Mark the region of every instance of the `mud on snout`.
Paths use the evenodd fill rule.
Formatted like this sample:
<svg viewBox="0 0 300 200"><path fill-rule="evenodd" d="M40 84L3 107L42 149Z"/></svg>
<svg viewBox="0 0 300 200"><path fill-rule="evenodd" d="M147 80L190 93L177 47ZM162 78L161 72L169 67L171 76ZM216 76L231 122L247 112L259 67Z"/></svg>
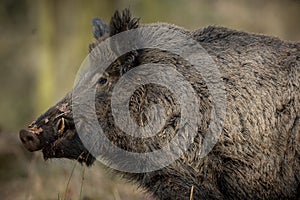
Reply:
<svg viewBox="0 0 300 200"><path fill-rule="evenodd" d="M70 95L67 95L64 99L41 115L37 120L33 122L25 129L20 130L19 135L21 141L23 145L28 151L32 152L42 150L45 161L50 158L63 158L74 159L82 163L86 163L87 166L91 165L95 159L84 146L81 141L76 131L75 125L72 117L71 100Z"/></svg>

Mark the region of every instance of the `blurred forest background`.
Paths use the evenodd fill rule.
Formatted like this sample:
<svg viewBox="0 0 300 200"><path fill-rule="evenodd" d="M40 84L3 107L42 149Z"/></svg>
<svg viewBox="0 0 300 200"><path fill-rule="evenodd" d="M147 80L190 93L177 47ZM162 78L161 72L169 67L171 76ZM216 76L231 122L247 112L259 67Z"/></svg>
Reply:
<svg viewBox="0 0 300 200"><path fill-rule="evenodd" d="M300 40L300 0L294 0L173 0L91 0L87 1L79 0L0 0L0 100L0 199L7 199L128 199L150 199L150 196L146 194L136 186L106 172L99 163L91 169L76 164L72 161L60 160L43 161L41 153L30 154L25 151L18 140L18 130L25 127L47 108L64 96L72 87L79 66L88 53L88 44L93 42L91 20L96 16L108 22L115 9L130 8L135 16L140 17L142 23L167 22L190 29L195 29L212 24L226 26L230 28L276 36L286 40Z"/></svg>

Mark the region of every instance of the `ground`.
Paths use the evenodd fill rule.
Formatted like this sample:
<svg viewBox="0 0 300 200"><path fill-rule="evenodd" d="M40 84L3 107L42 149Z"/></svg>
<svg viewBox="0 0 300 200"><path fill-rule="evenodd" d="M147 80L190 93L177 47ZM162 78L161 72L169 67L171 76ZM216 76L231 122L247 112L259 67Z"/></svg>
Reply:
<svg viewBox="0 0 300 200"><path fill-rule="evenodd" d="M129 199L133 200L144 199L151 199L150 195L135 185L124 180L108 171L98 162L93 166L88 168L74 161L63 159L44 161L41 152L30 153L25 150L18 139L18 134L1 131L0 136L0 195L2 200L15 200L19 199L34 200L53 199L58 200L62 199L107 200L118 200Z"/></svg>

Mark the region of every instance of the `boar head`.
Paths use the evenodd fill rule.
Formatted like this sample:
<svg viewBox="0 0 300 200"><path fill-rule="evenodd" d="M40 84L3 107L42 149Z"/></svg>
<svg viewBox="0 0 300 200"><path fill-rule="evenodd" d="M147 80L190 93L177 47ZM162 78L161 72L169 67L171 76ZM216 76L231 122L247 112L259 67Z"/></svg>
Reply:
<svg viewBox="0 0 300 200"><path fill-rule="evenodd" d="M36 120L29 125L27 129L22 129L18 134L23 145L27 150L32 152L35 151L42 150L45 159L52 158L65 158L74 159L89 166L93 163L95 159L84 146L79 136L78 136L74 122L72 111L72 91L54 106L50 108ZM116 11L111 20L110 26L106 25L103 21L97 18L93 20L93 26L94 36L97 41L90 45L90 52L98 44L109 36L131 29L138 27L138 18L131 18L131 14L127 8L121 13ZM111 65L114 65L114 69L104 75L97 80L98 90L96 105L97 109L101 110L99 116L99 120L107 116L106 110L108 106L109 98L111 91L109 87L111 83L116 81L120 75L121 71L115 72L116 66L119 61L117 61Z"/></svg>

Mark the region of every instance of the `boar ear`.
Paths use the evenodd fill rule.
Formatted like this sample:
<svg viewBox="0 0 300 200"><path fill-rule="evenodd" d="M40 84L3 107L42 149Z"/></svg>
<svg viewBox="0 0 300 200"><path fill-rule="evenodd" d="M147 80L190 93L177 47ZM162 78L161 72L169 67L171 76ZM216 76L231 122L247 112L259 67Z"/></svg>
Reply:
<svg viewBox="0 0 300 200"><path fill-rule="evenodd" d="M109 34L109 28L107 24L102 20L98 18L94 18L92 21L93 27L93 35L96 40L98 40L102 37Z"/></svg>
<svg viewBox="0 0 300 200"><path fill-rule="evenodd" d="M132 18L131 13L129 9L124 9L121 13L118 11L116 11L111 19L110 24L110 36L117 34L124 31L136 28L139 26L139 18Z"/></svg>
<svg viewBox="0 0 300 200"><path fill-rule="evenodd" d="M90 44L89 45L89 52L90 52L103 40L109 36L109 26L102 20L98 18L94 18L92 21L93 29L93 35L96 40L96 41Z"/></svg>
<svg viewBox="0 0 300 200"><path fill-rule="evenodd" d="M129 9L126 9L121 12L116 11L112 17L110 23L109 27L101 20L97 18L93 20L93 29L94 37L98 40L94 43L90 44L89 49L91 56L91 62L97 62L98 51L102 51L96 48L97 44L101 43L101 40L107 38L109 32L109 37L128 30L138 28L139 24L139 18L132 18ZM112 67L112 71L118 75L122 75L137 65L137 60L138 52L135 50L120 56L117 59L119 65ZM118 41L110 40L110 46L111 50L117 55L119 55L120 47L121 46L123 41Z"/></svg>

